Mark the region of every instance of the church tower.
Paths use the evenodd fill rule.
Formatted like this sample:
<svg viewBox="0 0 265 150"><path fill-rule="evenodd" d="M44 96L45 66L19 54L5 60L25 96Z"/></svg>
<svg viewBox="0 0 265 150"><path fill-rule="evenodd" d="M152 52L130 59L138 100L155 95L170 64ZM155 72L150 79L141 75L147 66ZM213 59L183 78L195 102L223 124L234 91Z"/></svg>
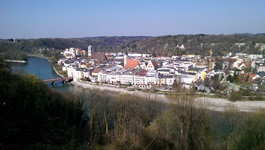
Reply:
<svg viewBox="0 0 265 150"><path fill-rule="evenodd" d="M127 48L124 54L124 66L125 66L128 58L128 54L127 49L129 48Z"/></svg>
<svg viewBox="0 0 265 150"><path fill-rule="evenodd" d="M92 54L92 46L90 44L88 47L88 56L91 56Z"/></svg>

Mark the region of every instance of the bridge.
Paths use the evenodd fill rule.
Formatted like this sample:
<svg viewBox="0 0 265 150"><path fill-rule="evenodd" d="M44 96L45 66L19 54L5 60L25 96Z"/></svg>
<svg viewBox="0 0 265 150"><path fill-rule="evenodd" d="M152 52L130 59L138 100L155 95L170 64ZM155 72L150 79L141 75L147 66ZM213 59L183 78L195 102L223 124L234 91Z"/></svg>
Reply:
<svg viewBox="0 0 265 150"><path fill-rule="evenodd" d="M64 84L65 81L70 82L74 79L71 77L60 77L62 78L58 78L46 79L42 81L45 82L49 82L53 84L54 84L54 82L58 81L62 81Z"/></svg>

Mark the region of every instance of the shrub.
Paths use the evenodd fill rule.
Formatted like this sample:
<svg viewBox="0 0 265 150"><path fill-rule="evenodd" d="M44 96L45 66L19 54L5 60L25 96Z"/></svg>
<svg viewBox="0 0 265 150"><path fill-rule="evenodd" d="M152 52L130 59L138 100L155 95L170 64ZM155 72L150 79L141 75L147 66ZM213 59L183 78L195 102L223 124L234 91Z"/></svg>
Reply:
<svg viewBox="0 0 265 150"><path fill-rule="evenodd" d="M231 101L235 101L242 100L242 95L240 93L233 91L232 92L230 95L229 100Z"/></svg>

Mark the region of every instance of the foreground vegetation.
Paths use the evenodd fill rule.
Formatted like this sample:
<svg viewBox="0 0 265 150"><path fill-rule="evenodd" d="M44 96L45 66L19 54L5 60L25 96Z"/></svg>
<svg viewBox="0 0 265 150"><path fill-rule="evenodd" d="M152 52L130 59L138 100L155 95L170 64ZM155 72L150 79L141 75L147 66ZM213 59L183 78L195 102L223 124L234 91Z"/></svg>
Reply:
<svg viewBox="0 0 265 150"><path fill-rule="evenodd" d="M66 94L64 96L49 89L48 86L35 76L27 74L19 75L12 74L10 68L5 63L1 62L0 65L0 118L0 145L1 149L48 149L49 147L58 148L74 148L80 145L82 140L81 131L78 125L80 121L80 117L82 114L81 105L73 100L73 98L68 98Z"/></svg>
<svg viewBox="0 0 265 150"><path fill-rule="evenodd" d="M224 112L214 112L209 110L206 105L199 106L193 101L194 95L185 90L183 94L170 94L171 104L160 103L147 97L146 98L129 95L97 90L87 90L75 96L58 93L50 89L36 77L28 74L18 75L12 74L11 69L2 61L0 61L0 139L0 149L116 149L205 149L264 149L265 141L265 112L247 113L243 114L235 111L232 106Z"/></svg>

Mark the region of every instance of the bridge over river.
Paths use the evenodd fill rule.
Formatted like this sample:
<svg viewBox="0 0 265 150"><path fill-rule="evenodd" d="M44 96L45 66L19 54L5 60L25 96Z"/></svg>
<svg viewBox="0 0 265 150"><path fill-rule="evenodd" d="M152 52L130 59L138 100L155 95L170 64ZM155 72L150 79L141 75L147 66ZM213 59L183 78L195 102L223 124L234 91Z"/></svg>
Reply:
<svg viewBox="0 0 265 150"><path fill-rule="evenodd" d="M62 78L57 78L47 79L43 80L43 82L52 83L50 84L55 84L56 81L61 81L62 83L69 82L73 81L73 78L71 77L60 77Z"/></svg>

